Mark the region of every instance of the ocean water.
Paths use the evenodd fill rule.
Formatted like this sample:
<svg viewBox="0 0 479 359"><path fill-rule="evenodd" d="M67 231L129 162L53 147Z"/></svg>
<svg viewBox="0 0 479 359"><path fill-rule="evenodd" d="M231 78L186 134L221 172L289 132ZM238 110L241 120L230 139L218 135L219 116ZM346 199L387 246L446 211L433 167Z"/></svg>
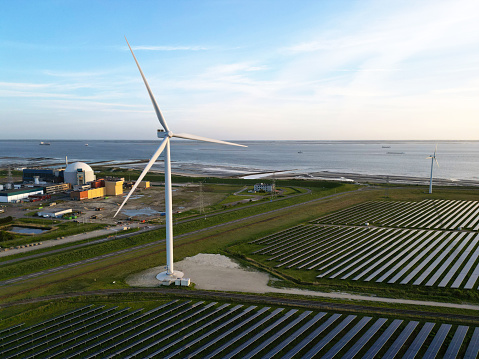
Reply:
<svg viewBox="0 0 479 359"><path fill-rule="evenodd" d="M330 172L421 177L429 177L431 160L426 158L434 152L436 142L426 141L236 141L249 147L245 148L190 141L173 140L171 154L174 167L189 166L197 166L200 173L202 169L218 169L225 173L273 171L289 171L300 173L326 171ZM121 161L149 159L159 145L159 141L88 141L88 147L85 141L74 141L52 140L49 146L39 145L40 141L30 140L0 140L0 166L7 164L25 166L63 161L67 155L69 162L78 161L93 163L104 161ZM449 179L479 180L479 141L438 141L437 157L440 166L434 168L434 177ZM157 169L162 169L158 164Z"/></svg>

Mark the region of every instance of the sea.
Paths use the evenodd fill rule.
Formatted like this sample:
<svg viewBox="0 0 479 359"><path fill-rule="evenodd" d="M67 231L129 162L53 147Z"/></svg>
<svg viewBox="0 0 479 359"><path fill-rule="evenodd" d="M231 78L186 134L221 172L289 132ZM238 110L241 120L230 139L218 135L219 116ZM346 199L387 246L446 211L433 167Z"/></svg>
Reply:
<svg viewBox="0 0 479 359"><path fill-rule="evenodd" d="M314 172L345 173L365 175L402 176L428 178L431 170L431 159L426 158L433 154L437 145L437 159L439 166L434 163L434 177L450 180L479 180L479 141L289 141L235 141L247 146L246 148L183 140L173 140L171 148L172 166L174 171L193 172L197 174L249 175L253 178L260 173L276 171L293 174L305 174ZM120 164L133 161L148 160L159 146L159 141L100 140L42 140L50 145L40 145L40 140L0 140L0 167L12 167L17 168L39 166L61 166L67 157L69 162L81 161L91 164ZM161 161L153 169L162 170ZM144 164L134 168L142 168Z"/></svg>

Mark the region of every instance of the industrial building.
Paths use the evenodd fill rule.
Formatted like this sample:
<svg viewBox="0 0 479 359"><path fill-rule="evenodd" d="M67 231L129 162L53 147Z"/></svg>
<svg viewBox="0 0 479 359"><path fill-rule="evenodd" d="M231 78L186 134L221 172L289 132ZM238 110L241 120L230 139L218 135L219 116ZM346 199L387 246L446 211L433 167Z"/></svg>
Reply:
<svg viewBox="0 0 479 359"><path fill-rule="evenodd" d="M70 197L75 200L80 200L96 198L107 196L115 196L123 194L123 179L115 179L107 180L99 179L99 180L91 182L88 189L83 189L71 192Z"/></svg>
<svg viewBox="0 0 479 359"><path fill-rule="evenodd" d="M40 181L55 183L59 183L64 182L64 169L23 169L23 182L35 182L35 178Z"/></svg>
<svg viewBox="0 0 479 359"><path fill-rule="evenodd" d="M42 194L44 193L43 188L35 187L31 188L28 188L12 189L0 192L0 202L7 203L15 203L19 201L23 200L27 198L31 195Z"/></svg>
<svg viewBox="0 0 479 359"><path fill-rule="evenodd" d="M48 185L44 187L44 193L47 194L52 194L66 191L71 189L71 185L68 183L60 183L58 184Z"/></svg>
<svg viewBox="0 0 479 359"><path fill-rule="evenodd" d="M76 162L67 166L64 172L64 182L72 185L73 186L79 186L84 185L90 182L95 181L96 177L93 170L88 164L81 162Z"/></svg>
<svg viewBox="0 0 479 359"><path fill-rule="evenodd" d="M57 218L61 217L65 214L70 213L72 213L72 209L62 209L57 208L53 209L48 209L41 211L37 212L37 215L41 217L50 218Z"/></svg>

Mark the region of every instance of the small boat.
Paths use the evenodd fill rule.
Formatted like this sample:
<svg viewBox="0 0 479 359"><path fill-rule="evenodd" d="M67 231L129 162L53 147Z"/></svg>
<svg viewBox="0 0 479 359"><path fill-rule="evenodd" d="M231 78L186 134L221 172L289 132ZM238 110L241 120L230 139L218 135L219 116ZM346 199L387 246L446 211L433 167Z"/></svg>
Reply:
<svg viewBox="0 0 479 359"><path fill-rule="evenodd" d="M382 148L391 148L391 146L382 146Z"/></svg>
<svg viewBox="0 0 479 359"><path fill-rule="evenodd" d="M85 144L85 146L90 146L87 144L89 143Z"/></svg>
<svg viewBox="0 0 479 359"><path fill-rule="evenodd" d="M46 142L40 142L40 145L50 145L50 143Z"/></svg>
<svg viewBox="0 0 479 359"><path fill-rule="evenodd" d="M300 152L300 154L304 152L300 151L298 151L299 154Z"/></svg>

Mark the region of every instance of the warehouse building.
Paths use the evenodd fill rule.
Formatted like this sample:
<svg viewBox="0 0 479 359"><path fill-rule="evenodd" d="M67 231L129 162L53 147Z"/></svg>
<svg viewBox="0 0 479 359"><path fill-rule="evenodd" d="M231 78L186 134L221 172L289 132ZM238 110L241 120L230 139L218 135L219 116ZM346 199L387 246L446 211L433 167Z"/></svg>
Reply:
<svg viewBox="0 0 479 359"><path fill-rule="evenodd" d="M48 218L59 218L68 213L72 213L72 209L62 209L57 208L53 209L48 209L41 211L37 212L37 215L41 217Z"/></svg>
<svg viewBox="0 0 479 359"><path fill-rule="evenodd" d="M31 195L43 194L43 188L35 187L33 188L28 188L12 189L0 192L0 202L7 203L15 203L26 199Z"/></svg>

